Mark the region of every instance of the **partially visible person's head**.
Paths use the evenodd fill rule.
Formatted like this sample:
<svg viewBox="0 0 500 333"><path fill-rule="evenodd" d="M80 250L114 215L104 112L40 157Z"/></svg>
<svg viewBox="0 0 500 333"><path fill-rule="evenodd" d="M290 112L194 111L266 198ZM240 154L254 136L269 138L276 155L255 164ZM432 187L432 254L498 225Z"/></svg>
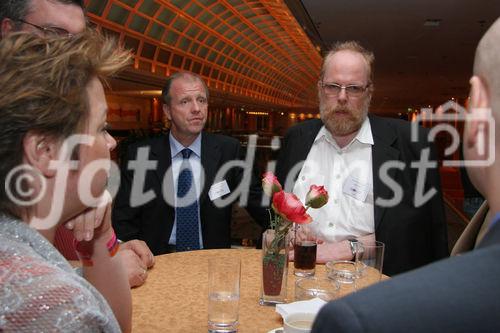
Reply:
<svg viewBox="0 0 500 333"><path fill-rule="evenodd" d="M186 72L179 72L170 76L167 80L162 92L163 106L164 114L171 123L171 128L172 134L181 143L186 146L190 145L193 141L204 128L207 118L208 103L209 93L208 88L202 78L194 73Z"/></svg>
<svg viewBox="0 0 500 333"><path fill-rule="evenodd" d="M40 35L53 34L60 35L81 33L85 28L86 22L84 12L83 0L2 0L0 3L0 25L1 35L4 36L11 32L20 31L31 31Z"/></svg>
<svg viewBox="0 0 500 333"><path fill-rule="evenodd" d="M477 48L474 61L473 76L470 80L470 91L469 112L471 116L476 116L485 115L484 110L490 110L494 124L494 128L490 128L489 116L482 119L476 119L469 117L464 130L464 156L466 160L481 160L489 155L480 154L482 150L487 150L492 144L496 153L495 161L492 168L478 167L472 167L467 169L472 182L482 194L487 195L494 187L493 185L499 176L500 168L500 162L499 158L500 154L500 19L498 19L488 30L480 41ZM489 137L494 129L495 137L492 142ZM493 200L491 196L486 199Z"/></svg>
<svg viewBox="0 0 500 333"><path fill-rule="evenodd" d="M353 41L349 41L335 44L328 52L323 61L318 88L320 111L321 118L327 129L331 132L333 136L347 136L358 131L367 115L371 99L373 88L373 71L372 67L374 60L373 54L362 47L359 43Z"/></svg>
<svg viewBox="0 0 500 333"><path fill-rule="evenodd" d="M76 36L64 38L48 38L29 33L13 33L0 40L0 131L0 177L5 185L0 188L0 211L18 216L19 207L13 198L20 200L24 188L25 200L30 198L30 184L23 182L20 189L17 179L22 179L24 173L17 174L6 184L6 177L13 169L22 165L28 165L44 178L53 178L54 171L49 166L49 161L59 159L59 152L62 142L71 135L78 133L89 134L94 137L94 144L90 146L81 145L77 155L80 163L77 175L83 166L95 158L109 158L109 149L113 148L115 142L104 129L107 109L102 86L99 80L105 78L123 68L130 61L130 54L117 47L116 43L101 36L92 30ZM96 184L96 192L104 190L104 185ZM75 188L67 188L75 193ZM72 192L66 196L75 196Z"/></svg>

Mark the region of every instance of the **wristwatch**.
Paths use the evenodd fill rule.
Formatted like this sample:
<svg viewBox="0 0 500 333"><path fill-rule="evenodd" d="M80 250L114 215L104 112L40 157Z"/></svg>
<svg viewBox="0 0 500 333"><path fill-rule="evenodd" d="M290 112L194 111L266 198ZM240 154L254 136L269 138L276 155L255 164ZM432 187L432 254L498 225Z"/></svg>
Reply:
<svg viewBox="0 0 500 333"><path fill-rule="evenodd" d="M359 241L355 238L350 238L346 240L349 242L352 255L352 259L355 259L355 257L357 250L358 245L357 247Z"/></svg>

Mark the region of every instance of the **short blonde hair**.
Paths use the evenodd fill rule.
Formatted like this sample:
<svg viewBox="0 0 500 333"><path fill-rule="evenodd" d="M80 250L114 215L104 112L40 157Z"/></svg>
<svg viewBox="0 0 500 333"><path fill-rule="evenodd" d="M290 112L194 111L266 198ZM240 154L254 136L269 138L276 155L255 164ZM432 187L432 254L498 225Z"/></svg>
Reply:
<svg viewBox="0 0 500 333"><path fill-rule="evenodd" d="M350 51L355 52L361 54L364 58L367 64L368 68L368 77L369 83L373 83L373 65L375 58L373 52L366 49L357 41L345 41L343 42L338 42L332 45L332 46L327 52L323 59L320 76L320 81L322 81L324 77L326 69L326 63L328 59L336 53L342 51Z"/></svg>
<svg viewBox="0 0 500 333"><path fill-rule="evenodd" d="M195 73L186 71L180 71L182 72L177 72L169 76L166 81L162 90L162 95L163 103L168 106L171 106L171 102L172 98L170 91L173 83L176 79L182 78L190 80L197 81L201 82L204 88L207 100L209 99L209 90L205 82L201 76Z"/></svg>
<svg viewBox="0 0 500 333"><path fill-rule="evenodd" d="M89 113L88 99L86 87L92 78L97 77L103 79L117 72L129 63L131 54L117 46L116 42L101 35L92 29L76 36L63 38L59 37L47 38L24 32L10 34L0 41L0 161L0 177L5 181L7 174L15 167L23 163L22 143L26 134L31 131L57 139L63 139L79 131L88 119ZM0 186L0 211L12 213L15 207L8 197L4 186Z"/></svg>

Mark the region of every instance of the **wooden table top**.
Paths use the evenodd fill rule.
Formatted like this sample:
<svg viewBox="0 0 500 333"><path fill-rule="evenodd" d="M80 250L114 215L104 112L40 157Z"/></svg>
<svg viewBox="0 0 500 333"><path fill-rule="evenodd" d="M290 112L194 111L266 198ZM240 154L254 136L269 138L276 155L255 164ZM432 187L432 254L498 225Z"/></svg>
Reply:
<svg viewBox="0 0 500 333"><path fill-rule="evenodd" d="M146 283L141 287L132 289L133 311L133 332L207 332L208 280L208 259L215 257L221 258L239 256L241 260L241 282L240 287L239 332L267 332L282 325L281 316L276 313L274 306L259 306L259 301L261 281L261 250L249 249L221 249L219 250L204 250L169 254L157 256L155 266L150 270ZM294 301L294 286L293 263L290 263L288 281L288 302ZM325 265L316 265L316 276L326 277Z"/></svg>

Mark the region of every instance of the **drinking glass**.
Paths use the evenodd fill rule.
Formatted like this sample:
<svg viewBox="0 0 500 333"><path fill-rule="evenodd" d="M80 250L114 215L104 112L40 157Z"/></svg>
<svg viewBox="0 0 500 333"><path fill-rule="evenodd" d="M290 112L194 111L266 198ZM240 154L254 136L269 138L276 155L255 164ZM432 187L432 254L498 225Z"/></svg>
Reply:
<svg viewBox="0 0 500 333"><path fill-rule="evenodd" d="M294 244L294 275L301 277L305 277L314 276L315 272L317 245L317 239L315 231L308 225L295 225Z"/></svg>
<svg viewBox="0 0 500 333"><path fill-rule="evenodd" d="M345 295L350 293L356 291L356 281L358 277L358 267L355 261L340 260L338 261L331 261L326 263L327 274L328 278L338 283L339 289L338 293L339 297L345 296Z"/></svg>
<svg viewBox="0 0 500 333"><path fill-rule="evenodd" d="M327 302L336 298L339 289L339 285L336 281L329 279L313 277L305 278L297 279L295 285L295 300L298 301L308 300L317 297Z"/></svg>
<svg viewBox="0 0 500 333"><path fill-rule="evenodd" d="M213 333L226 332L236 332L237 330L240 293L240 288L241 262L240 258L226 257L227 258L209 259L208 292L208 331Z"/></svg>
<svg viewBox="0 0 500 333"><path fill-rule="evenodd" d="M378 282L380 281L382 274L385 245L379 241L369 242L359 243L356 255L356 259L358 274L358 278L356 282L357 286L356 285L357 290Z"/></svg>

